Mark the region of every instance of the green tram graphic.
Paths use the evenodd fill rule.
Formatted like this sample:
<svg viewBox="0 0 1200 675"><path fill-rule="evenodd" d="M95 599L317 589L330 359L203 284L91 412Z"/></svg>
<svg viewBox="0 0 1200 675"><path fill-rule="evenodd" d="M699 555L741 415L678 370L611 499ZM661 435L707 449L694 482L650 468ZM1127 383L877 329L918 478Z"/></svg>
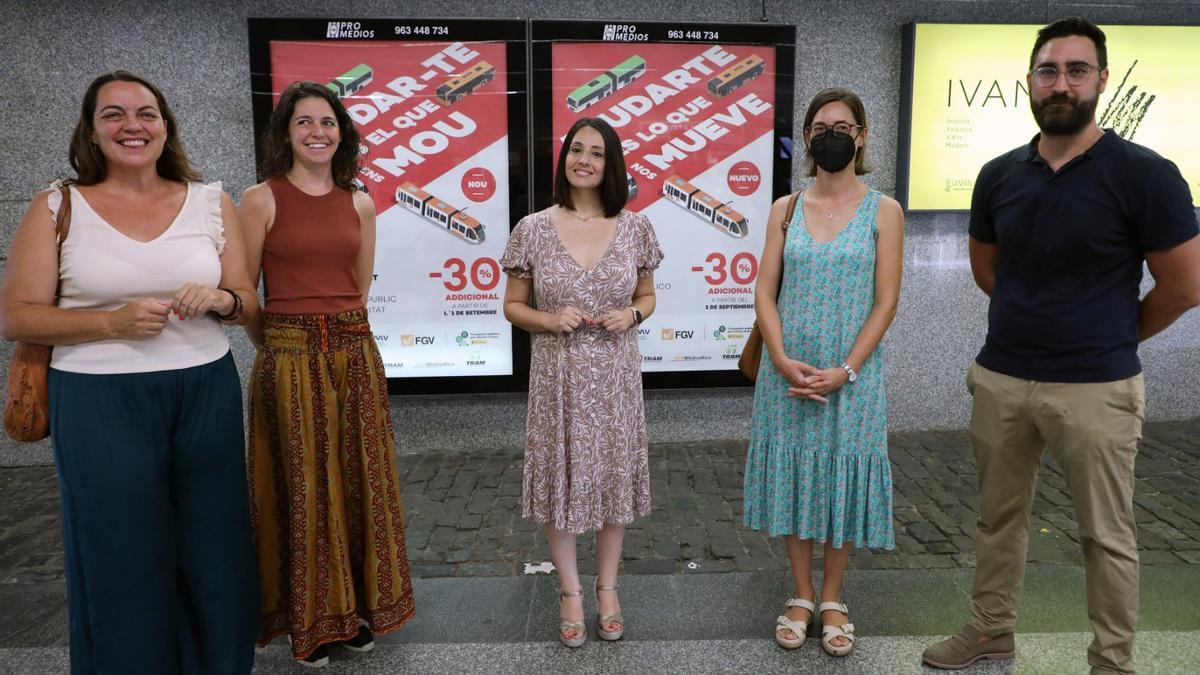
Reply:
<svg viewBox="0 0 1200 675"><path fill-rule="evenodd" d="M567 107L573 112L578 112L596 103L626 86L645 73L646 63L642 57L634 55L576 89L567 96L566 101Z"/></svg>
<svg viewBox="0 0 1200 675"><path fill-rule="evenodd" d="M715 95L722 97L763 73L766 64L757 54L752 54L711 79L708 83L708 90Z"/></svg>
<svg viewBox="0 0 1200 675"><path fill-rule="evenodd" d="M479 61L466 71L449 79L436 90L436 96L439 102L445 105L452 105L474 91L490 82L495 77L495 68L488 61Z"/></svg>
<svg viewBox="0 0 1200 675"><path fill-rule="evenodd" d="M726 235L736 238L745 238L748 234L748 221L742 214L731 207L677 175L671 175L663 182L662 192L664 196L681 208L711 224Z"/></svg>
<svg viewBox="0 0 1200 675"><path fill-rule="evenodd" d="M342 75L335 78L325 86L336 94L339 99L344 99L359 91L373 80L373 70L366 64L359 64Z"/></svg>

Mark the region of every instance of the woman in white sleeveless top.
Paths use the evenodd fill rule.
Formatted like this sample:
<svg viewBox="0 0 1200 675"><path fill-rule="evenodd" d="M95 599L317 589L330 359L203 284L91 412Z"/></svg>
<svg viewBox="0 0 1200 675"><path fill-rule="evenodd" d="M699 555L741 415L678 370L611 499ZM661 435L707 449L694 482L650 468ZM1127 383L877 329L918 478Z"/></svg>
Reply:
<svg viewBox="0 0 1200 675"><path fill-rule="evenodd" d="M39 193L32 201L14 237L7 264L3 296L5 338L54 345L50 374L51 437L62 496L72 672L248 673L252 667L257 607L256 575L248 512L240 384L221 320L238 323L259 309L248 277L235 210L218 183L202 184L183 152L172 113L158 88L134 74L119 71L96 78L87 90L70 146L70 162L79 177L69 189L70 231L56 255L55 219L64 197L60 188Z"/></svg>

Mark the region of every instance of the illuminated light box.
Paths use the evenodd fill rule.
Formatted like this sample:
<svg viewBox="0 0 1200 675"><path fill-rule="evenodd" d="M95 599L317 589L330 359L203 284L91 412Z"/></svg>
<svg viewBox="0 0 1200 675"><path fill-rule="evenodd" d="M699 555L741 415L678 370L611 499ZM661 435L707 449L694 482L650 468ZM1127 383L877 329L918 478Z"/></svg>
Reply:
<svg viewBox="0 0 1200 675"><path fill-rule="evenodd" d="M1038 130L1031 112L1026 76L1030 54L1040 25L1007 25L914 23L905 27L902 61L904 87L901 105L897 196L907 210L928 211L968 210L976 176L985 162L1032 139ZM1195 198L1200 192L1200 138L1194 131L1200 100L1200 27L1190 26L1101 26L1107 37L1109 76L1096 111L1101 127L1114 129L1124 137L1158 152L1178 165Z"/></svg>

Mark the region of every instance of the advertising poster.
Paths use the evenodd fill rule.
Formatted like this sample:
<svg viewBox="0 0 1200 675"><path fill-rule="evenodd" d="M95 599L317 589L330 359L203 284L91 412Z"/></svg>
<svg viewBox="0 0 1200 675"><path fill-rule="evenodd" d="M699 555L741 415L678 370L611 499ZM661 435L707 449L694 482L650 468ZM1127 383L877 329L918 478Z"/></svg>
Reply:
<svg viewBox="0 0 1200 675"><path fill-rule="evenodd" d="M1039 131L1031 114L1027 78L1030 54L1039 25L915 24L905 27L904 57L907 89L902 106L898 197L911 210L967 210L978 170L989 160L1028 141ZM1102 127L1115 129L1122 137L1153 149L1177 164L1196 199L1200 198L1200 140L1191 132L1200 102L1200 27L1176 26L1101 26L1108 39L1108 84L1097 105L1097 119Z"/></svg>
<svg viewBox="0 0 1200 675"><path fill-rule="evenodd" d="M794 28L778 26L719 26L534 22L534 74L549 82L534 83L536 135L549 139L535 175L535 195L552 184L553 168L567 130L580 117L599 117L613 126L622 140L630 189L629 209L646 215L653 224L666 258L655 274L657 309L638 329L645 373L733 371L754 320L753 293L772 199L787 191L791 161L780 154L781 139L791 137Z"/></svg>
<svg viewBox="0 0 1200 675"><path fill-rule="evenodd" d="M358 179L375 202L377 217L376 265L368 306L370 320L389 378L453 378L514 375L513 331L501 312L505 281L498 264L512 222L522 216L527 195L521 170L513 171L513 157L525 155L524 63L513 63L514 51L523 55L524 25L518 22L331 20L317 22L318 35L265 39L266 75L263 79L272 108L282 90L299 79L324 83L341 97L362 136L362 167ZM256 86L256 104L266 100ZM509 117L515 104L519 115Z"/></svg>

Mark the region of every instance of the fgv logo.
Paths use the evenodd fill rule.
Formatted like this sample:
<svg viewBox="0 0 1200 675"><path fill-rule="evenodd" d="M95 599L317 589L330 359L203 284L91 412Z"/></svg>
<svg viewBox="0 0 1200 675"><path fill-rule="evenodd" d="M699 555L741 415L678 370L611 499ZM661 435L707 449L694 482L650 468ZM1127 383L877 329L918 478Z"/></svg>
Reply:
<svg viewBox="0 0 1200 675"><path fill-rule="evenodd" d="M406 335L401 335L401 345L407 347L419 345L433 345L435 341L434 336Z"/></svg>
<svg viewBox="0 0 1200 675"><path fill-rule="evenodd" d="M691 330L677 330L669 328L665 328L661 330L661 339L665 341L677 340L689 340L694 338L695 332Z"/></svg>
<svg viewBox="0 0 1200 675"><path fill-rule="evenodd" d="M360 22L346 21L330 21L327 25L327 29L326 38L374 38L374 30L363 30Z"/></svg>

